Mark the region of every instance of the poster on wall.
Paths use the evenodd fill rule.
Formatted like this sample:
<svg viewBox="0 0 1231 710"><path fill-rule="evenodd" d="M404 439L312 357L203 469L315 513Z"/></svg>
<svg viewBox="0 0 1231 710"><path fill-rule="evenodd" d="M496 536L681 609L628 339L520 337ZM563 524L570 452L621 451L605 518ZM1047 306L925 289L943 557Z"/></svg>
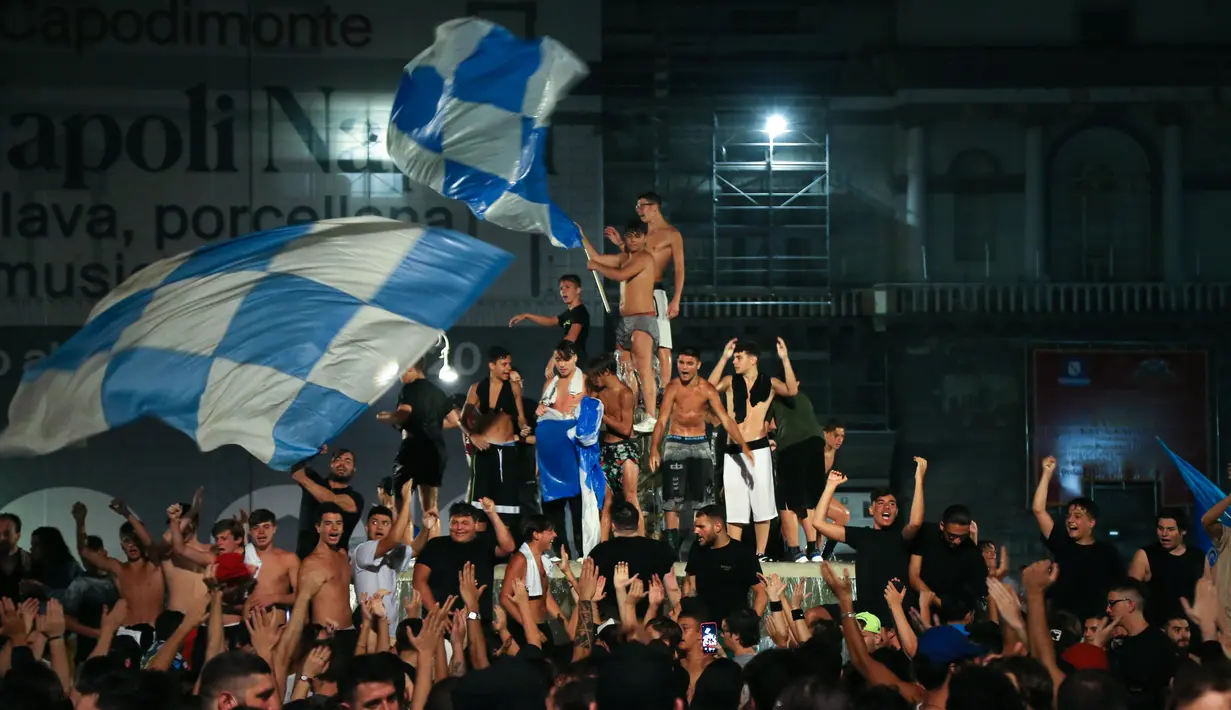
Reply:
<svg viewBox="0 0 1231 710"><path fill-rule="evenodd" d="M1047 455L1055 455L1058 469L1049 494L1049 505L1058 505L1074 497L1088 495L1092 484L1148 484L1157 480L1160 505L1183 506L1191 502L1187 488L1155 438L1160 438L1182 457L1203 469L1209 465L1209 409L1208 360L1206 351L1081 350L1038 350L1034 351L1033 382L1032 452L1036 461ZM1038 466L1032 462L1032 481L1037 481Z"/></svg>

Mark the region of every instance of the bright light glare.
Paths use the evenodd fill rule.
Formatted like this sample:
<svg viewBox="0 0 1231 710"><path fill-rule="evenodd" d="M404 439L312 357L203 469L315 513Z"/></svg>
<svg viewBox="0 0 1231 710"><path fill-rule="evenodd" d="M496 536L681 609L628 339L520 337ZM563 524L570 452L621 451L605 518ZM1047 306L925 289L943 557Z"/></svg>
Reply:
<svg viewBox="0 0 1231 710"><path fill-rule="evenodd" d="M380 388L386 387L393 382L396 377L401 373L402 369L396 361L389 363L378 371L375 378L375 384Z"/></svg>
<svg viewBox="0 0 1231 710"><path fill-rule="evenodd" d="M771 139L786 132L788 127L787 119L780 114L772 114L766 120L765 131Z"/></svg>
<svg viewBox="0 0 1231 710"><path fill-rule="evenodd" d="M456 370L454 370L446 361L442 366L438 374L439 379L443 382L448 383L452 383L457 381L459 376Z"/></svg>

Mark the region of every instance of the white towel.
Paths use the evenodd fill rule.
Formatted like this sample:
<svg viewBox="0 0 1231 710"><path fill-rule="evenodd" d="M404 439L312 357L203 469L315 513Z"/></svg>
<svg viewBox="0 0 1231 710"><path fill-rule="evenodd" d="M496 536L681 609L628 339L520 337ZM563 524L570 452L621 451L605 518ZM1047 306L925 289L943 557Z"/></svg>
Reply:
<svg viewBox="0 0 1231 710"><path fill-rule="evenodd" d="M574 372L569 382L568 391L570 395L576 396L585 393L585 383L584 374L579 367ZM551 381L545 389L540 402L550 408L555 400L560 379L558 375L553 377Z"/></svg>
<svg viewBox="0 0 1231 710"><path fill-rule="evenodd" d="M527 542L523 544L518 551L525 556L527 563L525 582L528 596L532 598L543 596L546 591L546 582L540 574L539 566L535 561L534 553ZM545 552L541 557L544 572L549 575L552 563Z"/></svg>
<svg viewBox="0 0 1231 710"><path fill-rule="evenodd" d="M252 574L253 579L257 578L263 563L257 552L255 546L251 543L245 544L244 559L245 564L255 568Z"/></svg>

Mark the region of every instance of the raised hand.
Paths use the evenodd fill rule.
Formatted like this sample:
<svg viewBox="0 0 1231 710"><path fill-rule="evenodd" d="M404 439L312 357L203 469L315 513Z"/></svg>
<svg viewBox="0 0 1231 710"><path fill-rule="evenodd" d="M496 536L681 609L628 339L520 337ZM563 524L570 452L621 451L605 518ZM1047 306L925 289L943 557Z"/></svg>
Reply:
<svg viewBox="0 0 1231 710"><path fill-rule="evenodd" d="M597 601L596 595L603 587L599 585L599 577L595 563L589 558L585 558L582 563L581 574L578 581L578 595L580 600L584 600Z"/></svg>
<svg viewBox="0 0 1231 710"><path fill-rule="evenodd" d="M171 522L177 521L182 517L183 513L182 507L179 503L175 503L167 508L166 513Z"/></svg>
<svg viewBox="0 0 1231 710"><path fill-rule="evenodd" d="M788 359L788 352L787 347L783 339L780 337L776 339L776 348L779 359L784 360Z"/></svg>
<svg viewBox="0 0 1231 710"><path fill-rule="evenodd" d="M126 600L121 598L109 609L104 605L103 612L102 627L114 630L120 628L127 619L128 613L128 604Z"/></svg>
<svg viewBox="0 0 1231 710"><path fill-rule="evenodd" d="M896 583L901 581L895 578L889 581L884 591L884 597L887 603L891 607L903 607L906 592L904 588L900 589Z"/></svg>
<svg viewBox="0 0 1231 710"><path fill-rule="evenodd" d="M128 506L123 500L116 498L111 501L109 505L110 509L122 517L126 518L130 516L131 512Z"/></svg>
<svg viewBox="0 0 1231 710"><path fill-rule="evenodd" d="M738 338L731 338L724 347L722 358L725 359L730 359L733 355L738 342Z"/></svg>
<svg viewBox="0 0 1231 710"><path fill-rule="evenodd" d="M320 676L328 669L331 656L331 647L328 645L315 646L304 661L302 668L302 674L310 679L314 679Z"/></svg>
<svg viewBox="0 0 1231 710"><path fill-rule="evenodd" d="M467 610L473 611L477 611L479 607L479 602L484 592L487 588L487 585L479 586L476 580L474 566L471 562L466 562L463 569L459 574L459 581L460 593Z"/></svg>
<svg viewBox="0 0 1231 710"><path fill-rule="evenodd" d="M63 608L59 601L52 599L47 602L45 613L38 615L36 621L37 628L50 640L56 636L63 636L66 629L66 623Z"/></svg>
<svg viewBox="0 0 1231 710"><path fill-rule="evenodd" d="M848 478L836 469L829 472L827 481L827 485L835 488L847 482Z"/></svg>
<svg viewBox="0 0 1231 710"><path fill-rule="evenodd" d="M838 578L836 573L828 562L821 562L821 568L822 576L826 583L839 599L850 599L852 591L849 573L844 572L842 578Z"/></svg>
<svg viewBox="0 0 1231 710"><path fill-rule="evenodd" d="M480 498L480 504L485 513L490 517L496 513L496 507L494 501L490 498Z"/></svg>
<svg viewBox="0 0 1231 710"><path fill-rule="evenodd" d="M1057 461L1055 457L1049 455L1042 460L1042 472L1044 476L1051 476L1056 469Z"/></svg>
<svg viewBox="0 0 1231 710"><path fill-rule="evenodd" d="M1054 584L1059 574L1059 565L1048 560L1040 560L1026 567L1022 573L1022 581L1027 590L1042 591Z"/></svg>
<svg viewBox="0 0 1231 710"><path fill-rule="evenodd" d="M369 612L373 619L386 619L387 615L387 610L382 599L392 593L388 590L380 589L369 597L368 603L369 607Z"/></svg>
<svg viewBox="0 0 1231 710"><path fill-rule="evenodd" d="M422 603L422 598L418 591L412 589L411 594L407 597L403 597L403 607L406 618L413 618L417 619L421 617Z"/></svg>
<svg viewBox="0 0 1231 710"><path fill-rule="evenodd" d="M648 591L648 597L650 605L656 607L661 605L665 599L665 588L659 575L653 575Z"/></svg>
<svg viewBox="0 0 1231 710"><path fill-rule="evenodd" d="M88 512L86 505L81 502L75 502L71 509L72 518L79 523L86 519Z"/></svg>
<svg viewBox="0 0 1231 710"><path fill-rule="evenodd" d="M916 468L915 475L917 479L924 479L928 465L928 460L917 456L912 458L916 464Z"/></svg>
<svg viewBox="0 0 1231 710"><path fill-rule="evenodd" d="M1024 624L1021 603L1016 594L998 579L989 576L987 583L989 595L996 606L1002 619L1010 626L1016 629L1024 629Z"/></svg>

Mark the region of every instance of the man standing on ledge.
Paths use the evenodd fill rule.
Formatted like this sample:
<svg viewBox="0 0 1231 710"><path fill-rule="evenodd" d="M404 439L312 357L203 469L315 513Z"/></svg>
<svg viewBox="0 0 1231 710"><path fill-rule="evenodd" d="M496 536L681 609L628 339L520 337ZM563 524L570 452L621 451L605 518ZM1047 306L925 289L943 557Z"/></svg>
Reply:
<svg viewBox="0 0 1231 710"><path fill-rule="evenodd" d="M740 459L741 451L738 446L729 446L724 460L723 483L730 537L741 541L744 524L754 523L757 556L764 559L768 541L770 521L777 516L774 494L773 467L768 437L767 413L774 396L793 397L798 394L798 383L783 339L777 338L777 352L783 366L785 381L760 373L758 368L759 348L752 342L733 339L728 342L721 358L708 378L721 395L725 393L728 413L735 421L753 456L753 466L750 475ZM734 363L735 376L724 376L723 372L729 359Z"/></svg>
<svg viewBox="0 0 1231 710"><path fill-rule="evenodd" d="M558 327L562 330L563 339L572 342L580 364L586 361L585 355L590 327L590 317L587 307L582 303L581 292L582 288L580 276L573 274L565 274L559 278L559 294L565 305L567 310L557 316L547 316L528 313L520 313L509 320L509 327L513 327L526 319L542 327ZM549 381L553 374L554 356L549 359L546 369L546 376Z"/></svg>
<svg viewBox="0 0 1231 710"><path fill-rule="evenodd" d="M592 257L588 263L589 270L596 271L606 278L621 282L620 317L616 330L616 344L626 353L631 353L633 364L640 378L640 388L645 409L645 418L633 426L640 433L651 433L656 422L658 389L653 366L658 339L658 325L653 296L654 260L646 251L647 233L645 225L638 221L633 221L626 227L624 238L625 253L614 255L600 255L583 235L582 239L587 251Z"/></svg>
<svg viewBox="0 0 1231 710"><path fill-rule="evenodd" d="M479 508L481 499L490 498L494 503L494 508L512 525L520 525L522 483L533 479L533 473L524 471L523 461L516 450L517 435L528 436L530 429L525 415L520 381L511 381L512 359L508 349L494 345L489 351L489 376L470 386L461 419L462 429L475 449L472 461L472 476L467 500Z"/></svg>
<svg viewBox="0 0 1231 710"><path fill-rule="evenodd" d="M353 531L359 521L365 503L362 495L351 487L350 483L355 474L355 455L348 449L338 449L330 461L330 475L327 481L306 466L312 459L307 459L295 465L292 470L292 478L303 490L298 521L299 525L296 552L301 561L317 549L321 538L316 526L322 506L333 504L341 510L342 522L341 547L346 548ZM322 446L319 453L326 454L329 447Z"/></svg>
<svg viewBox="0 0 1231 710"><path fill-rule="evenodd" d="M673 342L670 320L678 317L685 277L684 252L681 233L666 221L661 212L662 199L656 192L645 192L638 197L635 210L648 229L647 250L655 261L655 284L654 297L658 322L659 334L657 353L662 381L667 383L671 378L671 357ZM662 278L669 260L673 267L674 296L668 301ZM617 230L611 226L604 231L607 238L623 249L623 243Z"/></svg>

